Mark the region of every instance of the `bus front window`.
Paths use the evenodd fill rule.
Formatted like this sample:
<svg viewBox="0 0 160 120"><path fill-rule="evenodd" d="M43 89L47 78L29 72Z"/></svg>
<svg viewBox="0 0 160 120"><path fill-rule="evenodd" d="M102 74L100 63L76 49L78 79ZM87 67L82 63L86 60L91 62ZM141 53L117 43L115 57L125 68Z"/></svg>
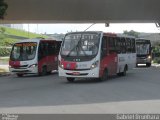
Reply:
<svg viewBox="0 0 160 120"><path fill-rule="evenodd" d="M88 33L74 34L73 33L71 34L66 35L65 40L64 38L64 43L62 44L61 55L66 56L83 56L81 57L86 56L94 56L98 53L99 41L99 34Z"/></svg>
<svg viewBox="0 0 160 120"><path fill-rule="evenodd" d="M11 52L11 60L16 61L22 61L31 60L35 58L36 51L37 47L37 43L33 42L27 42L23 43L16 43L13 47L12 51Z"/></svg>
<svg viewBox="0 0 160 120"><path fill-rule="evenodd" d="M137 44L137 54L142 55L144 55L149 54L150 46L150 44L138 43Z"/></svg>

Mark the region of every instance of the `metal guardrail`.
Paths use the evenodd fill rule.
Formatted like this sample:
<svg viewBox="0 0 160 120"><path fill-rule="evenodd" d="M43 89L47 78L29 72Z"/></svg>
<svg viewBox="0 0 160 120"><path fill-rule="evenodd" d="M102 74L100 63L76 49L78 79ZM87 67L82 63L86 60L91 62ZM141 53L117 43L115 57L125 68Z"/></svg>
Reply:
<svg viewBox="0 0 160 120"><path fill-rule="evenodd" d="M0 46L0 48L10 48L11 49L13 47L9 46L11 47L4 46Z"/></svg>

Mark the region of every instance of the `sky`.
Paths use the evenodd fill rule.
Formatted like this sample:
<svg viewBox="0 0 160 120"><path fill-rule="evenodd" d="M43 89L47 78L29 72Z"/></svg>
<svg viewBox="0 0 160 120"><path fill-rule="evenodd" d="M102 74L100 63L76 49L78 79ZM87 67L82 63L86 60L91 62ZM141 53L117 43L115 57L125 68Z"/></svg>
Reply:
<svg viewBox="0 0 160 120"><path fill-rule="evenodd" d="M23 28L27 31L33 32L36 33L42 34L46 33L47 34L51 34L58 33L58 34L62 33L64 34L68 32L82 31L86 30L90 25L91 27L86 31L101 31L106 32L119 33L123 33L124 30L130 31L131 30L137 31L137 32L154 33L160 33L160 28L157 28L155 24L156 23L122 23L112 23L108 26L110 27L105 27L105 25L104 23L100 24L96 24L92 25L93 23L89 24L23 24Z"/></svg>

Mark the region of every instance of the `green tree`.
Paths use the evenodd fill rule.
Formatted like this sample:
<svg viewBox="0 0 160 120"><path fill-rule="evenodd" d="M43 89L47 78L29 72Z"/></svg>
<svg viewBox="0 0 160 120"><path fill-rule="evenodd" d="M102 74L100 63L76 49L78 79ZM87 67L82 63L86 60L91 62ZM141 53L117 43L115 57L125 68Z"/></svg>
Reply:
<svg viewBox="0 0 160 120"><path fill-rule="evenodd" d="M128 31L126 30L122 32L124 33L123 34L136 37L137 39L140 33L133 30Z"/></svg>
<svg viewBox="0 0 160 120"><path fill-rule="evenodd" d="M4 19L4 15L6 14L6 9L7 11L8 6L6 2L3 1L5 0L0 0L0 19Z"/></svg>

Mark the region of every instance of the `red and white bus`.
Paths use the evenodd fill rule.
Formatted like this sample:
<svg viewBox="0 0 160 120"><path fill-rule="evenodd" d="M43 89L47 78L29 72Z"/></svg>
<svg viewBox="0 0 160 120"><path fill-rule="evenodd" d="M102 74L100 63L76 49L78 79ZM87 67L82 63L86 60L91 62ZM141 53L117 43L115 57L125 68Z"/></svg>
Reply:
<svg viewBox="0 0 160 120"><path fill-rule="evenodd" d="M120 75L126 75L126 71L136 66L136 56L135 43L135 39L134 37L130 37L120 36L116 34L99 32L92 31L90 31L85 32L74 32L66 34L63 42L62 43L60 52L59 57L59 76L61 76L66 77L69 82L73 82L76 78L80 77L89 78L98 78L99 80L103 80L107 79L108 76L117 74Z"/></svg>
<svg viewBox="0 0 160 120"><path fill-rule="evenodd" d="M16 75L20 77L21 77L25 74L35 74L44 75L48 73L51 73L52 70L57 70L58 68L58 56L61 44L61 41L52 40L50 39L45 39L37 38L35 39L31 39L23 40L14 44L12 48L11 55L10 54L9 68L10 72L18 74Z"/></svg>

